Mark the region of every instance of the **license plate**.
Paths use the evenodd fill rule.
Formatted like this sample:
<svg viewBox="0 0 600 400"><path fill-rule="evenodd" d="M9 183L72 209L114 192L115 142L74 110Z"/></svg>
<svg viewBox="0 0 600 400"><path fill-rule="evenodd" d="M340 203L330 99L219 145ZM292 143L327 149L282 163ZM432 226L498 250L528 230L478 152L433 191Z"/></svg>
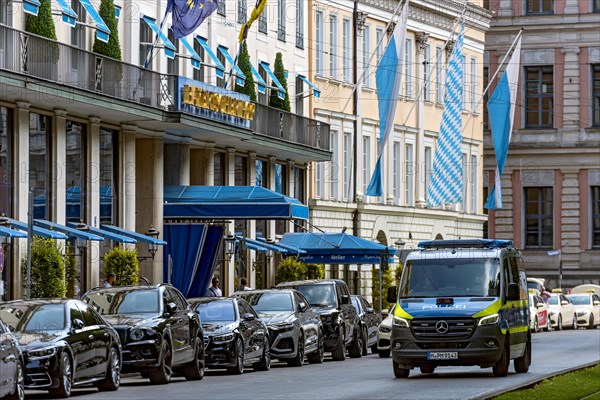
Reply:
<svg viewBox="0 0 600 400"><path fill-rule="evenodd" d="M428 360L454 360L458 359L458 352L428 352L427 357Z"/></svg>

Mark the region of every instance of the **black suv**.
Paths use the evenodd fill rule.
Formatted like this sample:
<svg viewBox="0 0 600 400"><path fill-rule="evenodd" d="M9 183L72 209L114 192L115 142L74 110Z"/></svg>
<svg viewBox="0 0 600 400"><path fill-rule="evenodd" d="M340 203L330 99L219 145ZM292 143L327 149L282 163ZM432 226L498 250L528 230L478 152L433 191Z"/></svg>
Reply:
<svg viewBox="0 0 600 400"><path fill-rule="evenodd" d="M292 288L300 291L309 302L315 312L319 313L322 321L325 339L324 344L325 351L332 352L333 360L344 360L347 347L350 357L357 358L362 357L363 341L360 328L360 322L355 307L351 304L349 291L345 281L332 279L330 280L308 280L279 283L276 288Z"/></svg>
<svg viewBox="0 0 600 400"><path fill-rule="evenodd" d="M198 315L192 310L183 295L175 288L167 284L161 284L154 286L130 286L94 289L85 294L82 300L87 303L102 315L115 329L119 334L123 348L123 370L128 371L136 371L149 378L152 383L163 384L170 382L173 370L183 373L187 380L198 380L203 378L205 369L204 358L203 333Z"/></svg>

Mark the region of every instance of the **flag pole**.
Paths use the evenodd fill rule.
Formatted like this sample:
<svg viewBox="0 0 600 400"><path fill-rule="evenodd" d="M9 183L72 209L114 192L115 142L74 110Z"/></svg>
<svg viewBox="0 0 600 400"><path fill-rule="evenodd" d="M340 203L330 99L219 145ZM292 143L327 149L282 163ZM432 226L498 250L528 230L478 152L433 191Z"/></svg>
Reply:
<svg viewBox="0 0 600 400"><path fill-rule="evenodd" d="M161 22L158 33L157 33L147 56L144 64L144 68L146 69L150 63L152 59L154 48L155 48L163 28L167 19L167 16L171 9L172 5L173 4L169 1L167 5L163 19Z"/></svg>
<svg viewBox="0 0 600 400"><path fill-rule="evenodd" d="M228 76L225 81L224 88L226 89L231 78L233 74L234 69L238 61L239 56L242 50L243 45L246 41L246 39L245 39L239 44L237 53L232 66L228 75Z"/></svg>

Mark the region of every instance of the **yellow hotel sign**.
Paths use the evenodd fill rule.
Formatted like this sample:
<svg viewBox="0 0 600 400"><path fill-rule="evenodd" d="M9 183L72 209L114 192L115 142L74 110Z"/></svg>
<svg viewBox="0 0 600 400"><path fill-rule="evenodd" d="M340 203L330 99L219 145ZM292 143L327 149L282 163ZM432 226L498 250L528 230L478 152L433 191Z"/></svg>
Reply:
<svg viewBox="0 0 600 400"><path fill-rule="evenodd" d="M187 104L196 107L207 109L214 112L218 112L247 120L253 120L255 111L255 104L251 102L237 99L220 93L211 92L201 88L187 84L184 84L183 89L182 104Z"/></svg>

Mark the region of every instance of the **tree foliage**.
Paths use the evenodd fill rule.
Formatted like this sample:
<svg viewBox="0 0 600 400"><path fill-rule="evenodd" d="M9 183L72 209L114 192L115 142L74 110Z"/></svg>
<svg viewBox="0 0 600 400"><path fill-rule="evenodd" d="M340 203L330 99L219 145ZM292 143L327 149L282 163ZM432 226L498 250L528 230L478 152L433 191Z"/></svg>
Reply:
<svg viewBox="0 0 600 400"><path fill-rule="evenodd" d="M25 29L28 32L49 38L55 40L57 39L54 22L52 17L51 0L40 0L40 4L39 11L37 16L27 15L26 25Z"/></svg>
<svg viewBox="0 0 600 400"><path fill-rule="evenodd" d="M242 47L238 60L238 66L244 74L246 78L244 86L239 86L236 82L234 89L236 92L244 94L249 96L251 101L256 102L257 98L255 87L255 83L250 64L250 58L246 43L244 40Z"/></svg>
<svg viewBox="0 0 600 400"><path fill-rule="evenodd" d="M304 279L323 279L325 274L325 270L324 265L320 264L306 264L306 278Z"/></svg>
<svg viewBox="0 0 600 400"><path fill-rule="evenodd" d="M297 259L297 257L288 257L283 259L279 265L276 277L276 283L310 279L320 279L324 278L324 265L314 264L305 264Z"/></svg>
<svg viewBox="0 0 600 400"><path fill-rule="evenodd" d="M115 12L114 0L101 0L99 10L99 14L106 24L110 31L109 41L105 42L101 41L96 37L94 42L93 49L94 52L118 60L122 60L122 55L119 41L118 28Z"/></svg>
<svg viewBox="0 0 600 400"><path fill-rule="evenodd" d="M66 294L65 259L62 250L62 246L58 245L54 240L35 236L31 244L31 271L30 298L64 298ZM22 270L26 273L27 260L25 256L22 262Z"/></svg>
<svg viewBox="0 0 600 400"><path fill-rule="evenodd" d="M288 89L287 80L285 76L285 72L282 53L278 52L276 56L273 73L279 81L283 87L285 91L285 98L281 100L278 96L277 89L274 85L271 89L269 105L275 108L290 112L291 110L289 94Z"/></svg>
<svg viewBox="0 0 600 400"><path fill-rule="evenodd" d="M139 280L139 262L137 256L137 250L133 249L124 249L115 247L104 255L104 273L106 277L110 272L116 275L115 285L120 286L137 285Z"/></svg>

